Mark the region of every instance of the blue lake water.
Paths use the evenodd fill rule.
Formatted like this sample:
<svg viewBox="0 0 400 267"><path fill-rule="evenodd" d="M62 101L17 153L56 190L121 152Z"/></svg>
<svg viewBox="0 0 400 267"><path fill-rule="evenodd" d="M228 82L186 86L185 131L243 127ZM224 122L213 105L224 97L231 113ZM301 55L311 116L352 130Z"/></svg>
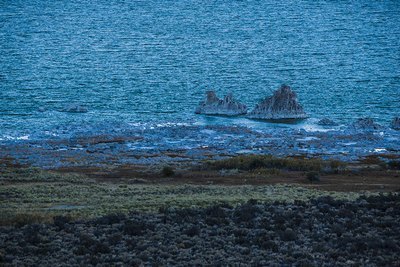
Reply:
<svg viewBox="0 0 400 267"><path fill-rule="evenodd" d="M206 124L223 123L252 126L260 123L241 118L237 119L210 118L195 115L193 111L207 89L215 89L220 97L231 90L235 96L251 108L261 99L269 95L283 83L289 84L297 93L300 101L311 118L306 124L323 117L329 117L342 123L348 123L358 117L372 117L384 125L400 113L400 1L185 1L76 1L27 1L0 1L0 136L21 136L44 132L51 132L70 125L72 130L77 127L131 123L171 123ZM58 112L66 103L79 103L88 107L89 112L82 114ZM46 112L37 112L42 107Z"/></svg>

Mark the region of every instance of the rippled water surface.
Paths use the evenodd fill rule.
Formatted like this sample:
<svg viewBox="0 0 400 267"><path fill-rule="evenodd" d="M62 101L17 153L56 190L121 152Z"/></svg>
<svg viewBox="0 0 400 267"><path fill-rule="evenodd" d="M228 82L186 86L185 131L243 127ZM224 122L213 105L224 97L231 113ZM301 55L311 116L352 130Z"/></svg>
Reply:
<svg viewBox="0 0 400 267"><path fill-rule="evenodd" d="M0 1L0 135L21 135L39 131L51 131L65 125L93 125L100 123L128 122L133 123L159 122L182 123L213 123L218 120L193 114L194 108L202 98L206 89L214 88L220 96L230 91L251 108L261 99L270 94L282 83L287 83L297 92L300 101L312 118L330 117L345 124L357 117L370 116L382 123L387 123L400 112L400 1L143 1L76 1ZM66 103L79 103L88 107L89 113L75 114L58 112ZM229 123L253 125L248 119L225 120Z"/></svg>

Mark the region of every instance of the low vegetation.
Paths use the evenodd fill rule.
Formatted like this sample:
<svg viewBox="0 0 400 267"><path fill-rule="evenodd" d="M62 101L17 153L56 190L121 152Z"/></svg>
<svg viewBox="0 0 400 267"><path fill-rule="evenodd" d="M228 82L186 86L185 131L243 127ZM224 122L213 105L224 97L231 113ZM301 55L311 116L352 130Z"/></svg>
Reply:
<svg viewBox="0 0 400 267"><path fill-rule="evenodd" d="M336 173L345 168L345 163L336 160L332 160L324 161L320 159L310 158L312 159L304 158L294 158L289 157L285 158L279 158L269 155L244 155L212 162L208 163L215 169L237 169L246 171L250 171L260 169L273 169L277 170L300 171L330 172Z"/></svg>
<svg viewBox="0 0 400 267"><path fill-rule="evenodd" d="M169 177L174 175L175 173L173 168L169 166L164 166L162 170L161 169L161 174L166 177Z"/></svg>
<svg viewBox="0 0 400 267"><path fill-rule="evenodd" d="M91 181L95 182L86 177L86 176L74 173L70 173L62 174L57 172L44 170L43 169L31 167L27 168L4 167L0 169L0 183L9 183L7 182L17 183L54 182L58 182L60 181L72 183L87 183Z"/></svg>
<svg viewBox="0 0 400 267"><path fill-rule="evenodd" d="M389 169L398 170L400 170L400 161L398 161L392 160L394 161L389 161L388 164Z"/></svg>
<svg viewBox="0 0 400 267"><path fill-rule="evenodd" d="M327 192L286 185L271 185L253 186L249 185L233 186L205 185L144 184L133 184L128 181L96 182L82 175L70 174L65 174L35 169L10 169L0 171L0 225L21 225L38 222L52 222L54 217L60 215L67 216L72 219L96 217L112 213L127 213L134 210L141 211L157 211L165 207L191 207L195 206L202 207L218 203L238 204L253 199L264 202L292 202L296 200L307 200L323 195L330 195L336 198L347 199L354 199L358 197L359 193L349 193Z"/></svg>
<svg viewBox="0 0 400 267"><path fill-rule="evenodd" d="M150 173L144 173L142 178L137 172L123 172L118 170L108 178L98 177L100 172L88 174L91 178L82 174L57 172L40 169L2 165L0 169L0 225L21 225L38 222L52 222L55 216L66 216L71 219L96 217L113 213L127 213L133 210L151 212L167 207L203 207L218 203L238 204L253 199L264 202L292 202L296 200L306 200L327 195L344 199L354 199L365 193L360 190L360 183L365 185L362 190L376 189L376 179L392 190L397 190L399 162L392 159L386 163L387 169L378 173L375 169L371 177L363 174L362 166L346 165L340 161L302 158L279 158L262 155L246 155L209 162L198 170L184 171L167 166ZM310 188L319 188L327 183L328 178L333 186L341 180L342 184L328 190L348 191L347 192L321 191ZM346 187L361 193L354 193L342 188L344 182L355 186ZM273 179L270 185L265 185L260 177ZM291 185L280 185L280 184L300 178ZM300 183L309 188L299 187ZM322 183L317 183L321 177ZM167 180L162 177L172 177ZM164 182L171 179L171 183ZM258 182L252 185L252 181ZM194 183L189 185L184 183Z"/></svg>

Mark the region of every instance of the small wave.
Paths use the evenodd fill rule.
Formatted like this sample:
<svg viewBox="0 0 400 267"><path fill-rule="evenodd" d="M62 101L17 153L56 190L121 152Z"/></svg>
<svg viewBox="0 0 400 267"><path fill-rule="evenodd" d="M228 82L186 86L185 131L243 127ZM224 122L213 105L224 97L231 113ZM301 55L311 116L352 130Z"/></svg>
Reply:
<svg viewBox="0 0 400 267"><path fill-rule="evenodd" d="M22 140L20 141L26 140L30 140L30 135L15 136L7 135L2 135L4 136L0 137L0 141L7 141Z"/></svg>
<svg viewBox="0 0 400 267"><path fill-rule="evenodd" d="M159 123L154 126L161 128L162 127L170 127L189 126L192 124L188 123L178 123L168 122L166 123Z"/></svg>

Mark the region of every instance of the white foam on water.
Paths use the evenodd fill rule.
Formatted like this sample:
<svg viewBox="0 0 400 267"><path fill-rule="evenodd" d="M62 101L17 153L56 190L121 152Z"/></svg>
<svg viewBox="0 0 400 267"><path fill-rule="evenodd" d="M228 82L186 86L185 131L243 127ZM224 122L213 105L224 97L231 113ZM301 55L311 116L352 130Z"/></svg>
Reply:
<svg viewBox="0 0 400 267"><path fill-rule="evenodd" d="M345 143L341 143L345 146L351 146L357 144L357 142L349 142Z"/></svg>
<svg viewBox="0 0 400 267"><path fill-rule="evenodd" d="M216 134L216 131L207 129L204 129L199 132L207 134L212 135Z"/></svg>
<svg viewBox="0 0 400 267"><path fill-rule="evenodd" d="M297 141L301 141L305 142L303 141L308 142L306 141L320 140L320 138L312 136L308 136L308 137L297 139L295 140Z"/></svg>
<svg viewBox="0 0 400 267"><path fill-rule="evenodd" d="M0 141L7 141L20 140L24 141L25 140L30 140L30 135L25 135L14 137L16 136L6 135L2 135L4 136L0 138Z"/></svg>
<svg viewBox="0 0 400 267"><path fill-rule="evenodd" d="M47 135L55 137L60 135L50 131L45 131L44 134Z"/></svg>
<svg viewBox="0 0 400 267"><path fill-rule="evenodd" d="M328 132L334 130L334 128L325 128L321 126L313 124L305 124L301 126L298 128L303 129L308 132Z"/></svg>
<svg viewBox="0 0 400 267"><path fill-rule="evenodd" d="M192 124L186 123L180 123L169 122L165 123L160 123L156 124L156 127L171 127L182 126L180 127L185 126L189 126Z"/></svg>

